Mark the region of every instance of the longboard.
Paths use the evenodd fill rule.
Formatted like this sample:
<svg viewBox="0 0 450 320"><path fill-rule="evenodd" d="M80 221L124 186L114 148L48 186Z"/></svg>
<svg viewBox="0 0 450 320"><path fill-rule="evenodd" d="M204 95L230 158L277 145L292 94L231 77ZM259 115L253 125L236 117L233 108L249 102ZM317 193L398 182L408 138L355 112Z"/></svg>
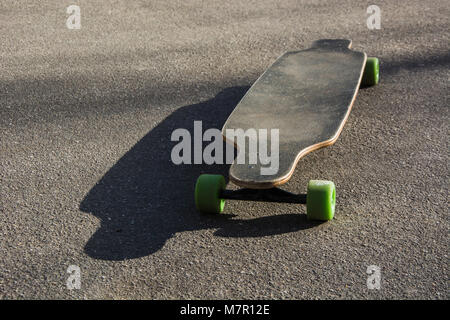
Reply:
<svg viewBox="0 0 450 320"><path fill-rule="evenodd" d="M261 175L261 168L268 166L258 161L254 164L234 162L230 167L229 178L235 184L242 187L254 189L269 189L286 183L291 177L299 160L309 152L335 143L341 132L350 112L361 82L367 57L365 53L351 50L351 40L342 39L338 40L317 40L309 49L284 53L259 77L238 104L223 126L222 134L229 143L236 143L227 139L226 133L227 129L265 129L269 132L273 129L279 129L279 166L277 174ZM247 160L249 156L249 148L245 148Z"/></svg>

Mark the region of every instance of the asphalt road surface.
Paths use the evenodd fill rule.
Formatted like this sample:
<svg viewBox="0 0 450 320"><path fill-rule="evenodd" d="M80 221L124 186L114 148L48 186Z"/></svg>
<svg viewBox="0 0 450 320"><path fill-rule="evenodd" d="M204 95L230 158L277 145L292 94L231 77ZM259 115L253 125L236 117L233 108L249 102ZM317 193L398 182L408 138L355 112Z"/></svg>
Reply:
<svg viewBox="0 0 450 320"><path fill-rule="evenodd" d="M449 124L450 8L447 1L250 1L45 1L0 1L0 238L0 298L227 299L338 299L449 298L448 238L449 232ZM227 165L174 165L171 161L171 133L178 128L192 129L194 120L202 120L204 128L221 128L228 115L258 76L284 51L308 48L314 40L325 38L352 38L354 48L381 60L381 84L360 91L348 121L336 145L311 153L299 162L294 175L285 186L289 191L304 192L309 179L333 179L337 188L336 219L322 224L306 221L305 206L229 201L222 216L204 216L194 209L193 192L196 178L200 173L228 173ZM369 30L366 22L368 5L377 4L381 10L381 29ZM81 30L68 29L66 8L72 3L80 6ZM69 265L79 266L81 289L68 290ZM368 289L368 266L380 267L380 289Z"/></svg>

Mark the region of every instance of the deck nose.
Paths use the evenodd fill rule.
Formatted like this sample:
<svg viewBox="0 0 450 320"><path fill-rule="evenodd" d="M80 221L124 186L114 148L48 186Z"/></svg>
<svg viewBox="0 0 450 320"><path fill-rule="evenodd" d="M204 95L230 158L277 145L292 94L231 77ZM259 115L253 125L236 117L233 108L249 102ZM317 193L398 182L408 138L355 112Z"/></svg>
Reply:
<svg viewBox="0 0 450 320"><path fill-rule="evenodd" d="M235 184L242 187L258 189L267 189L285 183L290 177L293 161L285 158L282 160L273 158L271 163L262 165L259 161L255 164L251 164L247 163L241 164L234 162L230 168L230 180Z"/></svg>
<svg viewBox="0 0 450 320"><path fill-rule="evenodd" d="M312 43L312 48L318 48L337 49L335 50L342 49L350 49L352 44L352 41L348 39L322 39L316 41Z"/></svg>

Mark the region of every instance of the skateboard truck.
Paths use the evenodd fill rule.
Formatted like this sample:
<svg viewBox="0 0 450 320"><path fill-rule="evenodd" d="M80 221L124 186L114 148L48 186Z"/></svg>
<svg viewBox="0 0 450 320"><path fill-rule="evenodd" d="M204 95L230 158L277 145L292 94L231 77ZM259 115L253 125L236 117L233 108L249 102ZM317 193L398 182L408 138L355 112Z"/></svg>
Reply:
<svg viewBox="0 0 450 320"><path fill-rule="evenodd" d="M268 189L254 189L244 188L236 190L227 190L225 180L222 175L202 174L197 180L195 188L195 202L198 209L204 213L219 213L223 211L226 200L236 200L253 201L283 203L304 204L307 206L307 218L310 220L331 220L334 215L336 194L334 183L330 181L316 180L310 180L308 184L308 190L306 194L295 194L279 188L275 187Z"/></svg>
<svg viewBox="0 0 450 320"><path fill-rule="evenodd" d="M306 204L307 194L295 194L275 187L270 189L252 189L246 188L235 190L222 190L219 194L220 199L233 200L258 201L263 202L287 203L298 204Z"/></svg>

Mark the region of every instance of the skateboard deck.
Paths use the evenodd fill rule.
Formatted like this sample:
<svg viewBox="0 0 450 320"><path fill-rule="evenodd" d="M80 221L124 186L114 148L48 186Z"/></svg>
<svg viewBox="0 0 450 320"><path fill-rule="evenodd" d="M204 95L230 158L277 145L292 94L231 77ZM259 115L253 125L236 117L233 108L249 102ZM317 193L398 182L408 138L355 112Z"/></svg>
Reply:
<svg viewBox="0 0 450 320"><path fill-rule="evenodd" d="M234 162L230 168L229 177L233 183L242 187L257 189L267 189L286 183L291 177L299 160L308 153L319 148L331 145L336 141L348 117L360 85L367 57L365 53L351 50L351 40L321 40L314 42L311 48L300 51L287 52L280 57L262 74L245 95L225 123L221 133L229 143L236 143L226 137L226 129L267 129L270 144L270 133L272 129L279 129L279 164L277 174L261 175L261 167L265 168L268 164L262 164L259 159L256 164ZM247 160L250 155L248 145L245 150Z"/></svg>

